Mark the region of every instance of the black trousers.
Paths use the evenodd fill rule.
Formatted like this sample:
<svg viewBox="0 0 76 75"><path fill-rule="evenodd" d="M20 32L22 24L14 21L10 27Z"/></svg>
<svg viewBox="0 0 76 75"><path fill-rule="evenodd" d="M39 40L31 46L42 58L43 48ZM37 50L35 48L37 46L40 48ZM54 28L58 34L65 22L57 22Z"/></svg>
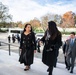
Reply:
<svg viewBox="0 0 76 75"><path fill-rule="evenodd" d="M53 65L52 65L50 66L49 67L49 74L47 75L52 75L53 69Z"/></svg>
<svg viewBox="0 0 76 75"><path fill-rule="evenodd" d="M64 56L66 68L68 67L68 64L66 60L66 56Z"/></svg>

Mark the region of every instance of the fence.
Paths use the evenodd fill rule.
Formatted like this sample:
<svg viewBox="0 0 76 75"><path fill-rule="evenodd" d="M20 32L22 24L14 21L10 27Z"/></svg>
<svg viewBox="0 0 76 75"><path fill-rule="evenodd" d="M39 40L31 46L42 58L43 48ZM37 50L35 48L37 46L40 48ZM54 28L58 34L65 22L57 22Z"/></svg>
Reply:
<svg viewBox="0 0 76 75"><path fill-rule="evenodd" d="M20 56L20 51L19 46L9 43L8 43L1 41L0 42L0 49L4 49L5 51L4 47L7 46L8 46L8 51L10 56L11 54L11 46L16 47L18 48L19 54Z"/></svg>

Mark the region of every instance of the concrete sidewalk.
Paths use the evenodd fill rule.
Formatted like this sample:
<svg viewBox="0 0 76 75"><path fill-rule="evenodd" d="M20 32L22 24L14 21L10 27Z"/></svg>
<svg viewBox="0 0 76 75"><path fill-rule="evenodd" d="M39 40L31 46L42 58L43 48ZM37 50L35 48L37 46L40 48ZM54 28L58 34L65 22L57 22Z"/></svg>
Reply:
<svg viewBox="0 0 76 75"><path fill-rule="evenodd" d="M42 63L41 60L42 59L34 58L34 64L32 65L30 70L28 71L24 71L24 65L19 63L18 61L19 57L19 55L15 53L12 52L10 57L8 54L8 51L0 50L0 75L48 75L47 71L46 73L47 67L47 66ZM73 74L69 73L70 72L65 69L65 65L63 64L58 63L57 66L57 68L54 68L53 73L53 75L76 75L76 66L74 69L74 73Z"/></svg>

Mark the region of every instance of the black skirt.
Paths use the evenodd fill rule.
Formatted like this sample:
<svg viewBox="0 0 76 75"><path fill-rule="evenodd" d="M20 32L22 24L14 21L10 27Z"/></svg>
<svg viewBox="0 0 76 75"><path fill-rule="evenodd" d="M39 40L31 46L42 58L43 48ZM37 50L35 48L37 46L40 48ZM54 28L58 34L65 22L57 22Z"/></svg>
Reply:
<svg viewBox="0 0 76 75"><path fill-rule="evenodd" d="M33 64L34 51L31 49L22 49L21 56L20 54L19 61L21 64L24 63L24 65L29 65Z"/></svg>

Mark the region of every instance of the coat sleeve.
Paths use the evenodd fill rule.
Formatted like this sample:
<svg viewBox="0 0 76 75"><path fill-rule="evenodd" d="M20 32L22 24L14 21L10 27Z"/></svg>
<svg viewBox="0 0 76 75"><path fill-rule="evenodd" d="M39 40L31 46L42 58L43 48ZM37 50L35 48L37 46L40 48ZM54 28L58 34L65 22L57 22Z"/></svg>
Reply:
<svg viewBox="0 0 76 75"><path fill-rule="evenodd" d="M34 32L32 35L32 41L33 39L32 43L33 41L33 47L35 51L36 49L36 40Z"/></svg>
<svg viewBox="0 0 76 75"><path fill-rule="evenodd" d="M45 42L45 38L46 34L47 31L46 30L44 36L39 40L42 41L44 43Z"/></svg>
<svg viewBox="0 0 76 75"><path fill-rule="evenodd" d="M23 34L21 34L20 46L20 49L22 49L23 39Z"/></svg>
<svg viewBox="0 0 76 75"><path fill-rule="evenodd" d="M57 40L55 45L55 49L59 50L58 49L62 46L62 35L58 35Z"/></svg>

